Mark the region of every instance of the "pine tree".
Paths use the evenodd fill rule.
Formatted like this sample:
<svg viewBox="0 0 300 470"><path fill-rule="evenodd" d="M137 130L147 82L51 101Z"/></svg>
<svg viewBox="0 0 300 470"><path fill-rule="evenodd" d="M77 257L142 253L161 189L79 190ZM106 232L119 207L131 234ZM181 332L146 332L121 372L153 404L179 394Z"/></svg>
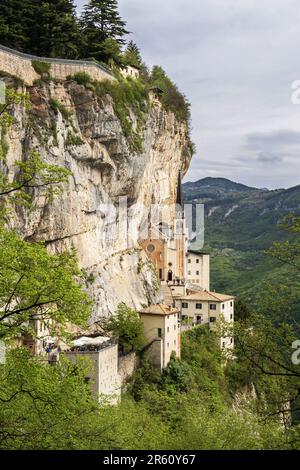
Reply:
<svg viewBox="0 0 300 470"><path fill-rule="evenodd" d="M132 41L130 41L127 46L126 50L125 51L124 58L127 65L130 65L139 68L142 66L142 59L140 51L137 45Z"/></svg>
<svg viewBox="0 0 300 470"><path fill-rule="evenodd" d="M30 37L37 17L36 13L37 2L34 0L1 0L0 9L0 44L23 52L30 52Z"/></svg>
<svg viewBox="0 0 300 470"><path fill-rule="evenodd" d="M88 57L93 57L98 60L108 62L112 59L119 63L120 57L120 46L125 43L124 36L129 32L125 29L126 23L122 19L118 11L118 4L117 0L91 0L84 8L81 18L81 22L83 29L84 36L86 41L85 54Z"/></svg>
<svg viewBox="0 0 300 470"><path fill-rule="evenodd" d="M32 38L31 51L37 55L49 57L78 58L80 53L81 43L81 33L73 0L48 0L42 2L38 1L38 5L39 15L37 21L36 27L31 36Z"/></svg>

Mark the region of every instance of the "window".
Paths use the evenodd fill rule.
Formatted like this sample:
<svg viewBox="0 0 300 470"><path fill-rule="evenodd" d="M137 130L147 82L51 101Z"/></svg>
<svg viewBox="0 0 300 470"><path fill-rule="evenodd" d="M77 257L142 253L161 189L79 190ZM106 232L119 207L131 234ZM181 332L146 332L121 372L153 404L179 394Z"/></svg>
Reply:
<svg viewBox="0 0 300 470"><path fill-rule="evenodd" d="M196 271L196 275L199 276L200 272L199 274L199 271Z"/></svg>
<svg viewBox="0 0 300 470"><path fill-rule="evenodd" d="M210 317L210 323L212 323L216 322L216 317Z"/></svg>
<svg viewBox="0 0 300 470"><path fill-rule="evenodd" d="M170 329L171 328L167 327L167 331L169 334Z"/></svg>
<svg viewBox="0 0 300 470"><path fill-rule="evenodd" d="M183 302L182 304L182 308L188 308L188 303Z"/></svg>
<svg viewBox="0 0 300 470"><path fill-rule="evenodd" d="M160 328L158 328L158 337L161 338L162 336L162 329Z"/></svg>
<svg viewBox="0 0 300 470"><path fill-rule="evenodd" d="M222 348L225 349L225 342L222 343Z"/></svg>
<svg viewBox="0 0 300 470"><path fill-rule="evenodd" d="M199 259L196 259L196 263L199 264Z"/></svg>
<svg viewBox="0 0 300 470"><path fill-rule="evenodd" d="M176 332L177 327L178 326L174 325L174 329Z"/></svg>
<svg viewBox="0 0 300 470"><path fill-rule="evenodd" d="M167 348L169 348L169 343L167 343Z"/></svg>
<svg viewBox="0 0 300 470"><path fill-rule="evenodd" d="M233 314L231 314L230 317L231 320L233 320Z"/></svg>
<svg viewBox="0 0 300 470"><path fill-rule="evenodd" d="M233 306L233 302L231 300L230 305L231 308Z"/></svg>
<svg viewBox="0 0 300 470"><path fill-rule="evenodd" d="M200 303L196 303L196 309L202 309L202 304Z"/></svg>
<svg viewBox="0 0 300 470"><path fill-rule="evenodd" d="M188 275L190 276L191 275L191 271L188 271Z"/></svg>
<svg viewBox="0 0 300 470"><path fill-rule="evenodd" d="M201 318L203 317L198 315L197 318L197 324L198 324L202 323L203 319Z"/></svg>
<svg viewBox="0 0 300 470"><path fill-rule="evenodd" d="M174 346L176 346L176 340L174 340Z"/></svg>
<svg viewBox="0 0 300 470"><path fill-rule="evenodd" d="M230 339L231 344L233 344L233 338Z"/></svg>
<svg viewBox="0 0 300 470"><path fill-rule="evenodd" d="M216 306L217 308L216 304L210 304L210 310L216 310Z"/></svg>
<svg viewBox="0 0 300 470"><path fill-rule="evenodd" d="M149 244L147 247L147 251L150 253L153 253L155 250L155 246L153 244Z"/></svg>
<svg viewBox="0 0 300 470"><path fill-rule="evenodd" d="M188 263L191 263L191 259L188 259Z"/></svg>
<svg viewBox="0 0 300 470"><path fill-rule="evenodd" d="M222 310L226 309L225 308L225 304L222 304Z"/></svg>

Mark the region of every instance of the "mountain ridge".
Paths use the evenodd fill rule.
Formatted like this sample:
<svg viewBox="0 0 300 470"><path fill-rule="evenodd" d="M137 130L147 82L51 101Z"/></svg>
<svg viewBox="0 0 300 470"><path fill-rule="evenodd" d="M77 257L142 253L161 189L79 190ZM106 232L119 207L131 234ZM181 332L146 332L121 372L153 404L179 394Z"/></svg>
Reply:
<svg viewBox="0 0 300 470"><path fill-rule="evenodd" d="M252 190L245 189L244 185L240 185L224 178L205 178L194 183L192 187L185 183L183 187L183 192L186 203L197 203L204 204L205 224L205 239L204 250L210 252L212 260L212 282L216 289L247 298L254 298L258 286L268 280L282 282L287 282L285 268L279 263L274 261L264 253L275 241L283 242L292 238L293 236L280 228L280 223L285 216L290 213L300 216L300 185L286 189L264 190L256 188Z"/></svg>

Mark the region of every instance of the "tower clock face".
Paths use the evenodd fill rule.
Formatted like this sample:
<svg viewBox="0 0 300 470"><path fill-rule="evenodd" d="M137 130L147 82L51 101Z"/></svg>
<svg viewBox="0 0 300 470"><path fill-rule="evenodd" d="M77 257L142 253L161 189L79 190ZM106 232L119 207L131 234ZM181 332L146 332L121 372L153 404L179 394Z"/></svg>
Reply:
<svg viewBox="0 0 300 470"><path fill-rule="evenodd" d="M155 250L155 246L153 244L149 244L147 247L147 251L150 253L153 253Z"/></svg>

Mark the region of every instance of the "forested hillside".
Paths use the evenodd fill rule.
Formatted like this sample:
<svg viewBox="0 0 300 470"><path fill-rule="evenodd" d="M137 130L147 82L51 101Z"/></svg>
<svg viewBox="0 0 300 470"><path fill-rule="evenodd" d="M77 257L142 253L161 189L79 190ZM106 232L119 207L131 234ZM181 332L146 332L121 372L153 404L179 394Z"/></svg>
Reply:
<svg viewBox="0 0 300 470"><path fill-rule="evenodd" d="M300 185L286 190L282 189L270 191L266 189L258 189L239 184L223 178L205 178L196 182L184 184L184 193L186 202L195 201L205 204L205 248L210 251L212 258L212 285L218 290L240 295L244 298L253 299L258 294L261 284L269 280L289 281L289 273L287 267L268 256L265 252L273 242L293 239L294 235L282 230L280 225L284 217L289 213L300 214Z"/></svg>

